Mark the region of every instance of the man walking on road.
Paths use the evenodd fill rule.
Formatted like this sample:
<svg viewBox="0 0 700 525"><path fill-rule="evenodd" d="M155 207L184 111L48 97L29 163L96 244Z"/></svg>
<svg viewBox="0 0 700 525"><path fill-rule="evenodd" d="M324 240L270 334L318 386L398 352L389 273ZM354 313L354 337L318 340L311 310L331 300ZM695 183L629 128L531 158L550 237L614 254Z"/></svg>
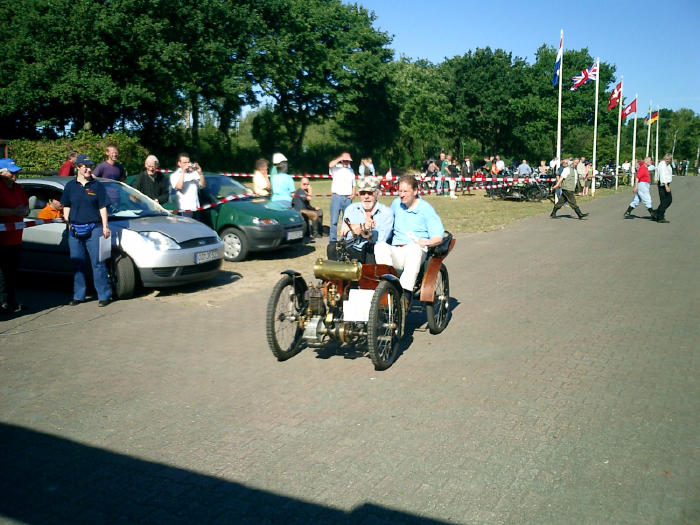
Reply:
<svg viewBox="0 0 700 525"><path fill-rule="evenodd" d="M634 217L630 214L636 206L641 202L643 202L652 218L653 220L655 217L655 213L652 207L652 202L649 190L650 186L650 176L648 168L651 164L651 157L647 157L642 161L640 161L638 170L635 176L635 182L634 189L635 197L628 207L624 214L624 218L628 219Z"/></svg>
<svg viewBox="0 0 700 525"><path fill-rule="evenodd" d="M670 187L672 179L672 168L670 164L671 158L670 154L666 154L663 159L658 165L658 190L660 203L655 212L655 220L660 223L669 223L669 221L665 219L665 211L671 206L672 200L672 196Z"/></svg>
<svg viewBox="0 0 700 525"><path fill-rule="evenodd" d="M576 202L575 193L577 178L577 172L575 168L569 168L569 162L566 158L562 163L563 168L557 178L557 182L552 188L553 191L560 187L562 191L562 195L555 205L550 215L551 218L556 218L557 211L566 203L574 210L580 220L583 220L589 213L582 213Z"/></svg>

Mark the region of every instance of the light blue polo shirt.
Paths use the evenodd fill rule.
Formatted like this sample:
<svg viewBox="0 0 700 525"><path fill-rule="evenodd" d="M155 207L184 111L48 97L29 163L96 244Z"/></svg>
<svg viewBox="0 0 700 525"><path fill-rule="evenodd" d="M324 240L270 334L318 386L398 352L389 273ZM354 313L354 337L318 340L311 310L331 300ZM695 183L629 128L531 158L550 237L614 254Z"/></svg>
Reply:
<svg viewBox="0 0 700 525"><path fill-rule="evenodd" d="M391 209L385 205L378 203L372 215L376 227L372 230L372 242L388 242L392 232L394 221L393 213ZM351 224L364 224L366 220L365 212L361 202L356 202L347 207L344 213L343 217L348 219ZM358 249L362 247L368 240L359 236L352 245ZM346 234L346 240L351 240L353 236L352 232Z"/></svg>
<svg viewBox="0 0 700 525"><path fill-rule="evenodd" d="M392 245L404 245L413 242L408 233L412 233L416 238L421 238L428 239L434 237L442 237L444 233L444 228L441 220L432 206L423 199L418 197L416 206L412 209L407 209L401 202L400 198L396 198L393 202L391 206L394 217L394 232Z"/></svg>

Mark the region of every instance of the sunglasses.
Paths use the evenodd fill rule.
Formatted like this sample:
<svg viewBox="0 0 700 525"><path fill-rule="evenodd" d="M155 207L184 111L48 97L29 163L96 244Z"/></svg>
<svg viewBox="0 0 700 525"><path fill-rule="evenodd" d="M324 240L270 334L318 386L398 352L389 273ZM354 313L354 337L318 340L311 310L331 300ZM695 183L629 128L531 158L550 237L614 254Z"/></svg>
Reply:
<svg viewBox="0 0 700 525"><path fill-rule="evenodd" d="M371 195L375 192L371 191L358 191L359 195Z"/></svg>

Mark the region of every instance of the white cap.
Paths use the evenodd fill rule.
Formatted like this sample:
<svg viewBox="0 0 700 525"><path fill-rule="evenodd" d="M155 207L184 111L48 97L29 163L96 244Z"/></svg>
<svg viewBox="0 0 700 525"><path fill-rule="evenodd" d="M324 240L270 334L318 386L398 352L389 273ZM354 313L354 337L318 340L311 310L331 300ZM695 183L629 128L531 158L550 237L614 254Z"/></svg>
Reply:
<svg viewBox="0 0 700 525"><path fill-rule="evenodd" d="M274 153L272 159L272 163L275 165L280 164L278 163L284 162L288 160L283 154L279 153Z"/></svg>

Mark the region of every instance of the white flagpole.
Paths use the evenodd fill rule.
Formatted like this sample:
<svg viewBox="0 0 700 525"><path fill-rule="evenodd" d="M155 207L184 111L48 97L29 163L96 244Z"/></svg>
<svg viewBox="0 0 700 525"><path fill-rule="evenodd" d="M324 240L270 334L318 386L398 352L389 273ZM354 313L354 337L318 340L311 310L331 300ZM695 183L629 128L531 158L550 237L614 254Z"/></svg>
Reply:
<svg viewBox="0 0 700 525"><path fill-rule="evenodd" d="M632 164L632 171L630 179L630 185L633 186L634 184L634 177L636 173L636 168L637 164L636 159L636 148L637 126L637 111L635 110L634 124L633 131L633 141ZM639 94L635 94L635 100L636 102Z"/></svg>
<svg viewBox="0 0 700 525"><path fill-rule="evenodd" d="M655 155L655 164L654 162L655 169L658 165L659 151L659 134L660 118L660 114L659 115L656 121L657 125L656 132ZM656 169L654 171L654 182L656 183L658 180L658 173ZM657 113L660 113L660 108L657 104Z"/></svg>
<svg viewBox="0 0 700 525"><path fill-rule="evenodd" d="M619 189L618 188L618 174L620 155L620 145L621 123L621 115L623 103L623 95L624 87L623 82L624 76L621 76L621 80L620 84L621 88L619 95L619 99L618 104L619 108L618 119L617 144L616 158L615 173L615 190Z"/></svg>
<svg viewBox="0 0 700 525"><path fill-rule="evenodd" d="M647 133L647 140L646 147L645 158L649 156L650 139L651 127L651 122L652 106L652 102L650 99L649 114L648 112L649 119L647 123L648 128Z"/></svg>
<svg viewBox="0 0 700 525"><path fill-rule="evenodd" d="M562 115L562 94L563 72L563 29L561 29L560 36L562 55L559 70L558 100L557 132L557 146L555 175L558 173L561 162L561 137ZM556 191L554 197L556 205L557 199Z"/></svg>
<svg viewBox="0 0 700 525"><path fill-rule="evenodd" d="M597 143L597 135L598 113L598 106L599 84L600 71L599 64L599 56L596 59L596 69L597 73L596 78L595 103L594 131L593 144L593 178L591 186L591 195L594 196L595 192L595 188Z"/></svg>

